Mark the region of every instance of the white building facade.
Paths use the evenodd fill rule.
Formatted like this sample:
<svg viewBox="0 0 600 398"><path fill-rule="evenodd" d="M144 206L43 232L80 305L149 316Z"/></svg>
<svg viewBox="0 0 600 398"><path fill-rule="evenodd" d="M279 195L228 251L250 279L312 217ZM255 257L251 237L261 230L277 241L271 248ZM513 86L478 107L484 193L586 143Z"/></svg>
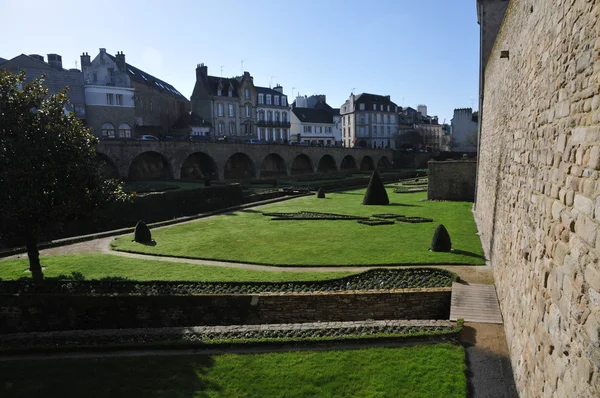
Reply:
<svg viewBox="0 0 600 398"><path fill-rule="evenodd" d="M385 96L364 93L356 95L351 94L348 100L341 106L340 111L342 134L342 143L343 147L387 148L387 147L395 149L395 141L392 139L398 131L397 115L398 110L396 104L392 102L389 95Z"/></svg>
<svg viewBox="0 0 600 398"><path fill-rule="evenodd" d="M287 101L287 97L283 93L283 87L278 85L274 88L256 87L257 95L257 138L262 141L269 142L286 143L291 140L290 133L290 109Z"/></svg>
<svg viewBox="0 0 600 398"><path fill-rule="evenodd" d="M477 146L478 119L477 114L472 112L472 108L460 108L454 110L454 115L451 121L452 146L450 150L460 152L477 152Z"/></svg>

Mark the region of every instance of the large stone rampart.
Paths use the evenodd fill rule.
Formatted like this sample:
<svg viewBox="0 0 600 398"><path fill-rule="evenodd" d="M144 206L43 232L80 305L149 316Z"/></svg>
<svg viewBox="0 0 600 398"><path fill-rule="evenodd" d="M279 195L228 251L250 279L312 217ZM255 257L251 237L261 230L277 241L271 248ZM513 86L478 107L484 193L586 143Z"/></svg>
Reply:
<svg viewBox="0 0 600 398"><path fill-rule="evenodd" d="M600 233L600 73L600 1L580 0L560 1L534 0L530 1L511 1L486 67L476 210L483 242L493 268L517 385L522 397L600 397Z"/></svg>

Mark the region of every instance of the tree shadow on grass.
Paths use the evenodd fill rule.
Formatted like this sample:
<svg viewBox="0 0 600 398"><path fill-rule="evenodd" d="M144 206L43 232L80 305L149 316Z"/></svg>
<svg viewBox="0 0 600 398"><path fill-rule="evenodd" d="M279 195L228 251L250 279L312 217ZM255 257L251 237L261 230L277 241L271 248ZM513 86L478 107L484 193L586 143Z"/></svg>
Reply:
<svg viewBox="0 0 600 398"><path fill-rule="evenodd" d="M463 255L468 257L472 257L485 260L485 257L479 254L478 254L471 252L457 249L453 249L450 253L452 254L459 255Z"/></svg>
<svg viewBox="0 0 600 398"><path fill-rule="evenodd" d="M141 244L145 246L156 246L157 244L158 243L154 240L153 240L149 242L135 242L140 244ZM134 242L136 241L132 241Z"/></svg>
<svg viewBox="0 0 600 398"><path fill-rule="evenodd" d="M0 370L6 382L0 383L0 397L34 397L44 390L43 397L83 397L87 396L100 397L147 397L151 398L166 397L196 397L201 392L219 393L223 390L220 385L206 375L214 364L214 360L211 356L201 355L197 356L149 356L113 358L62 359L38 361L10 361L0 363Z"/></svg>

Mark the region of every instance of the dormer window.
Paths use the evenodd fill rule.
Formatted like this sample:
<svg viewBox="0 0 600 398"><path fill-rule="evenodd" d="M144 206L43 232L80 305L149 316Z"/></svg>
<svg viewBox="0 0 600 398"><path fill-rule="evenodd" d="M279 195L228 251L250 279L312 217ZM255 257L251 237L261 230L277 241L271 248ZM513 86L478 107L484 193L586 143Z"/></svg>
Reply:
<svg viewBox="0 0 600 398"><path fill-rule="evenodd" d="M377 108L376 104L373 104L373 110L375 110L376 112Z"/></svg>
<svg viewBox="0 0 600 398"><path fill-rule="evenodd" d="M271 99L271 95L267 95L266 98L266 103L267 105L271 105L272 103Z"/></svg>
<svg viewBox="0 0 600 398"><path fill-rule="evenodd" d="M217 91L217 95L220 96L222 96L222 90L219 88Z"/></svg>
<svg viewBox="0 0 600 398"><path fill-rule="evenodd" d="M228 92L228 97L232 97L232 91L231 88Z"/></svg>
<svg viewBox="0 0 600 398"><path fill-rule="evenodd" d="M250 99L250 91L247 87L244 92L245 92L245 99Z"/></svg>
<svg viewBox="0 0 600 398"><path fill-rule="evenodd" d="M279 104L279 98L281 97L277 96L274 96L274 105L278 106Z"/></svg>
<svg viewBox="0 0 600 398"><path fill-rule="evenodd" d="M258 94L258 103L260 104L264 104L264 94Z"/></svg>
<svg viewBox="0 0 600 398"><path fill-rule="evenodd" d="M359 109L361 110L365 110L365 105L364 103L360 103L359 105Z"/></svg>
<svg viewBox="0 0 600 398"><path fill-rule="evenodd" d="M281 99L281 105L283 106L287 106L287 100L285 96L282 96Z"/></svg>
<svg viewBox="0 0 600 398"><path fill-rule="evenodd" d="M380 105L380 111L383 111L384 110L384 106L382 105Z"/></svg>

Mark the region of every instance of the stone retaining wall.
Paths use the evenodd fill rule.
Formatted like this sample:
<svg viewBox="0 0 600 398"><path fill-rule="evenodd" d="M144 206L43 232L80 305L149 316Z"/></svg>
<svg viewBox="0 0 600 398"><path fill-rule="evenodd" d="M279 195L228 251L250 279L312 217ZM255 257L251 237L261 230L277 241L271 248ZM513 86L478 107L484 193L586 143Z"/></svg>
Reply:
<svg viewBox="0 0 600 398"><path fill-rule="evenodd" d="M476 174L476 160L473 159L469 160L458 160L436 161L432 160L428 162L428 200L470 201L474 201Z"/></svg>
<svg viewBox="0 0 600 398"><path fill-rule="evenodd" d="M327 321L347 321L395 319L449 319L451 288L431 288L382 291L325 293L295 293L244 295L99 296L43 295L0 296L0 333L85 329L101 329L155 327L284 323Z"/></svg>
<svg viewBox="0 0 600 398"><path fill-rule="evenodd" d="M522 397L599 397L600 393L600 227L600 11L600 1L580 0L560 1L533 0L529 1L511 1L485 71L482 129L476 212L483 242L493 268L517 385ZM501 57L501 51L508 51L507 57Z"/></svg>

